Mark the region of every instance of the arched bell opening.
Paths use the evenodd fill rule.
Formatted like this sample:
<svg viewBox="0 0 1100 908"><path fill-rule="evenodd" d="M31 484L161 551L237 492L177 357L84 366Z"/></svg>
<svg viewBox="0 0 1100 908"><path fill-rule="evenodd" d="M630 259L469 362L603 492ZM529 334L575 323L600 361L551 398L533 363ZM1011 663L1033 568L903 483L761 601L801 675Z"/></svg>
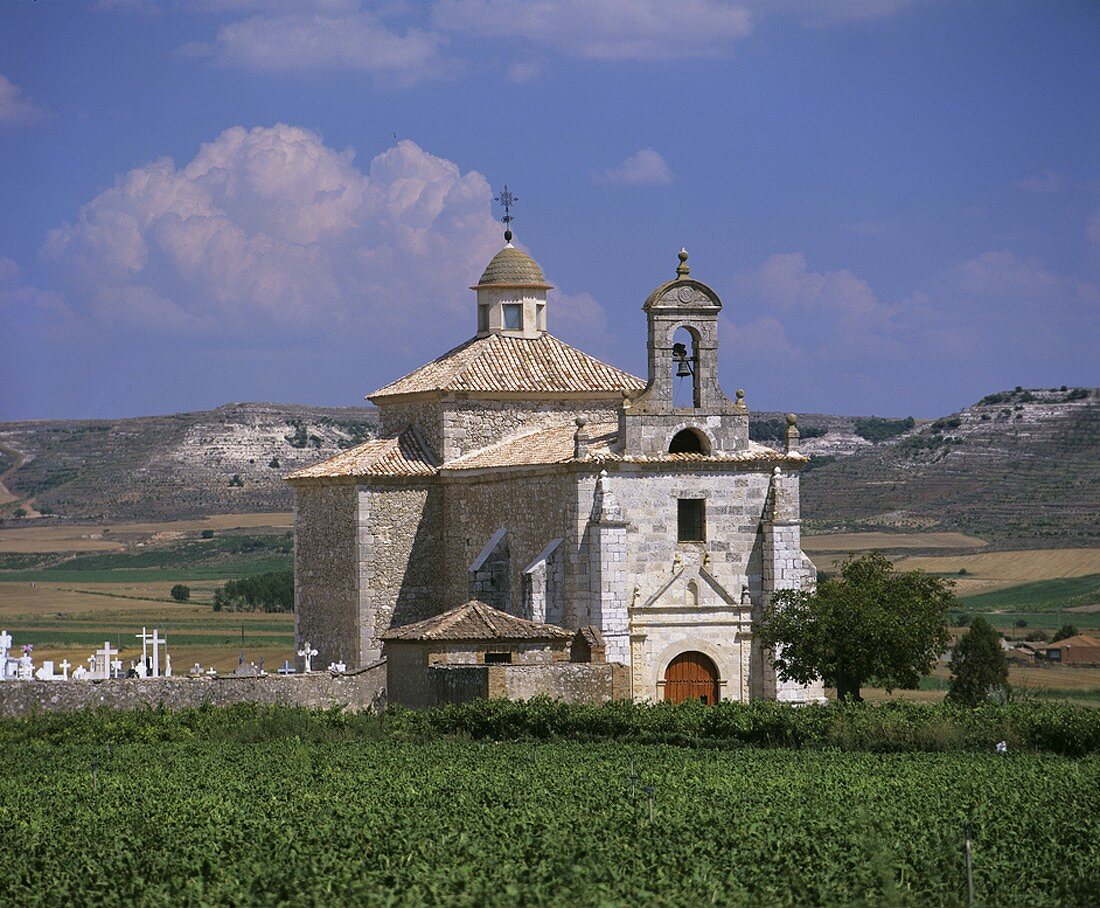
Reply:
<svg viewBox="0 0 1100 908"><path fill-rule="evenodd" d="M696 700L708 705L717 704L719 697L719 675L715 663L705 654L695 651L687 651L679 654L670 662L664 673L664 699L675 704L689 700Z"/></svg>
<svg viewBox="0 0 1100 908"><path fill-rule="evenodd" d="M672 454L681 453L693 453L705 455L710 454L708 441L704 435L696 430L687 428L676 433L669 442L668 453Z"/></svg>
<svg viewBox="0 0 1100 908"><path fill-rule="evenodd" d="M673 406L680 408L700 408L700 387L698 371L698 348L699 336L695 329L682 325L673 333L672 361L671 366L672 370Z"/></svg>

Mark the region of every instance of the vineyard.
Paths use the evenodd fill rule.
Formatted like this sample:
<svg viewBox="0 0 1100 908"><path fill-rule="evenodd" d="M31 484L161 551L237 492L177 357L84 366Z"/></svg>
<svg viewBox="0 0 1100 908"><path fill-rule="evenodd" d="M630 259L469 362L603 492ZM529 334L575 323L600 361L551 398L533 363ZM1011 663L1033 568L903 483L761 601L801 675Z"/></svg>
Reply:
<svg viewBox="0 0 1100 908"><path fill-rule="evenodd" d="M408 740L409 729L308 713L275 711L220 717L221 733L217 714L179 719L167 715L74 717L69 736L62 717L7 724L0 731L6 757L0 808L5 889L14 904L352 904L543 905L630 904L966 904L963 828L971 821L976 904L1087 905L1100 893L1100 758L1031 753L846 753L835 749L695 748L633 743L509 742L440 737Z"/></svg>

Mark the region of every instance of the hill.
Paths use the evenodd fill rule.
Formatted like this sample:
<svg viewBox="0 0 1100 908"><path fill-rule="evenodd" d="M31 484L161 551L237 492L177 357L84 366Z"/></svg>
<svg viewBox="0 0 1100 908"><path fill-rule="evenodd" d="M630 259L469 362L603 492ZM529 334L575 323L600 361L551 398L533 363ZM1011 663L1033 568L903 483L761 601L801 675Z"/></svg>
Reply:
<svg viewBox="0 0 1100 908"><path fill-rule="evenodd" d="M801 450L814 457L803 478L803 513L807 531L882 530L964 531L1006 545L1098 544L1097 514L1100 510L1100 393L1095 389L1019 389L989 395L975 405L934 421L811 414L800 415ZM331 408L239 402L209 411L120 420L40 421L0 424L0 481L11 492L7 504L0 503L0 516L11 518L16 508L80 520L169 520L212 514L289 510L293 501L282 475L374 436L377 419L373 408ZM754 440L780 445L785 425L784 413L756 412L749 423Z"/></svg>
<svg viewBox="0 0 1100 908"><path fill-rule="evenodd" d="M115 420L39 421L0 424L0 480L14 499L4 510L10 514L16 506L83 520L124 519L177 519L217 513L288 510L293 505L290 490L282 475L374 436L376 416L373 408L329 408L240 402L201 412Z"/></svg>
<svg viewBox="0 0 1100 908"><path fill-rule="evenodd" d="M1098 389L1017 389L989 395L974 405L932 422L926 422L834 461L818 462L803 482L803 514L810 529L894 529L955 530L981 536L1004 546L1071 544L1097 545L1100 540L1100 410Z"/></svg>

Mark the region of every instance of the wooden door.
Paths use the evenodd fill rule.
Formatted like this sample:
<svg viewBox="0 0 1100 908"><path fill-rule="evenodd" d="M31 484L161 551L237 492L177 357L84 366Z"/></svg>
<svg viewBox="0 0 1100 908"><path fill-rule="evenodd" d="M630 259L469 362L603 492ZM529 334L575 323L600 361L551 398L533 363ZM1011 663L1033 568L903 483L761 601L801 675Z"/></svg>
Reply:
<svg viewBox="0 0 1100 908"><path fill-rule="evenodd" d="M718 673L715 665L711 659L702 653L692 651L681 653L670 662L665 673L664 699L677 704L689 699L698 700L706 704L715 704L719 698Z"/></svg>

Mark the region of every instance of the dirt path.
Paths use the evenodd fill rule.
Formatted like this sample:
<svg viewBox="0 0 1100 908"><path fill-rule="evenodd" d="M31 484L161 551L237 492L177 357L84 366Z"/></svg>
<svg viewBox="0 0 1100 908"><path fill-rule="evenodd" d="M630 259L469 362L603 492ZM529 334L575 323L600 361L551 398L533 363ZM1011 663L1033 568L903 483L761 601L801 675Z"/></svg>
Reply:
<svg viewBox="0 0 1100 908"><path fill-rule="evenodd" d="M14 458L16 463L1 475L0 473L0 504L5 504L17 500L19 496L12 494L3 481L21 467L25 461L24 454L17 449L4 445L0 445L0 451Z"/></svg>

